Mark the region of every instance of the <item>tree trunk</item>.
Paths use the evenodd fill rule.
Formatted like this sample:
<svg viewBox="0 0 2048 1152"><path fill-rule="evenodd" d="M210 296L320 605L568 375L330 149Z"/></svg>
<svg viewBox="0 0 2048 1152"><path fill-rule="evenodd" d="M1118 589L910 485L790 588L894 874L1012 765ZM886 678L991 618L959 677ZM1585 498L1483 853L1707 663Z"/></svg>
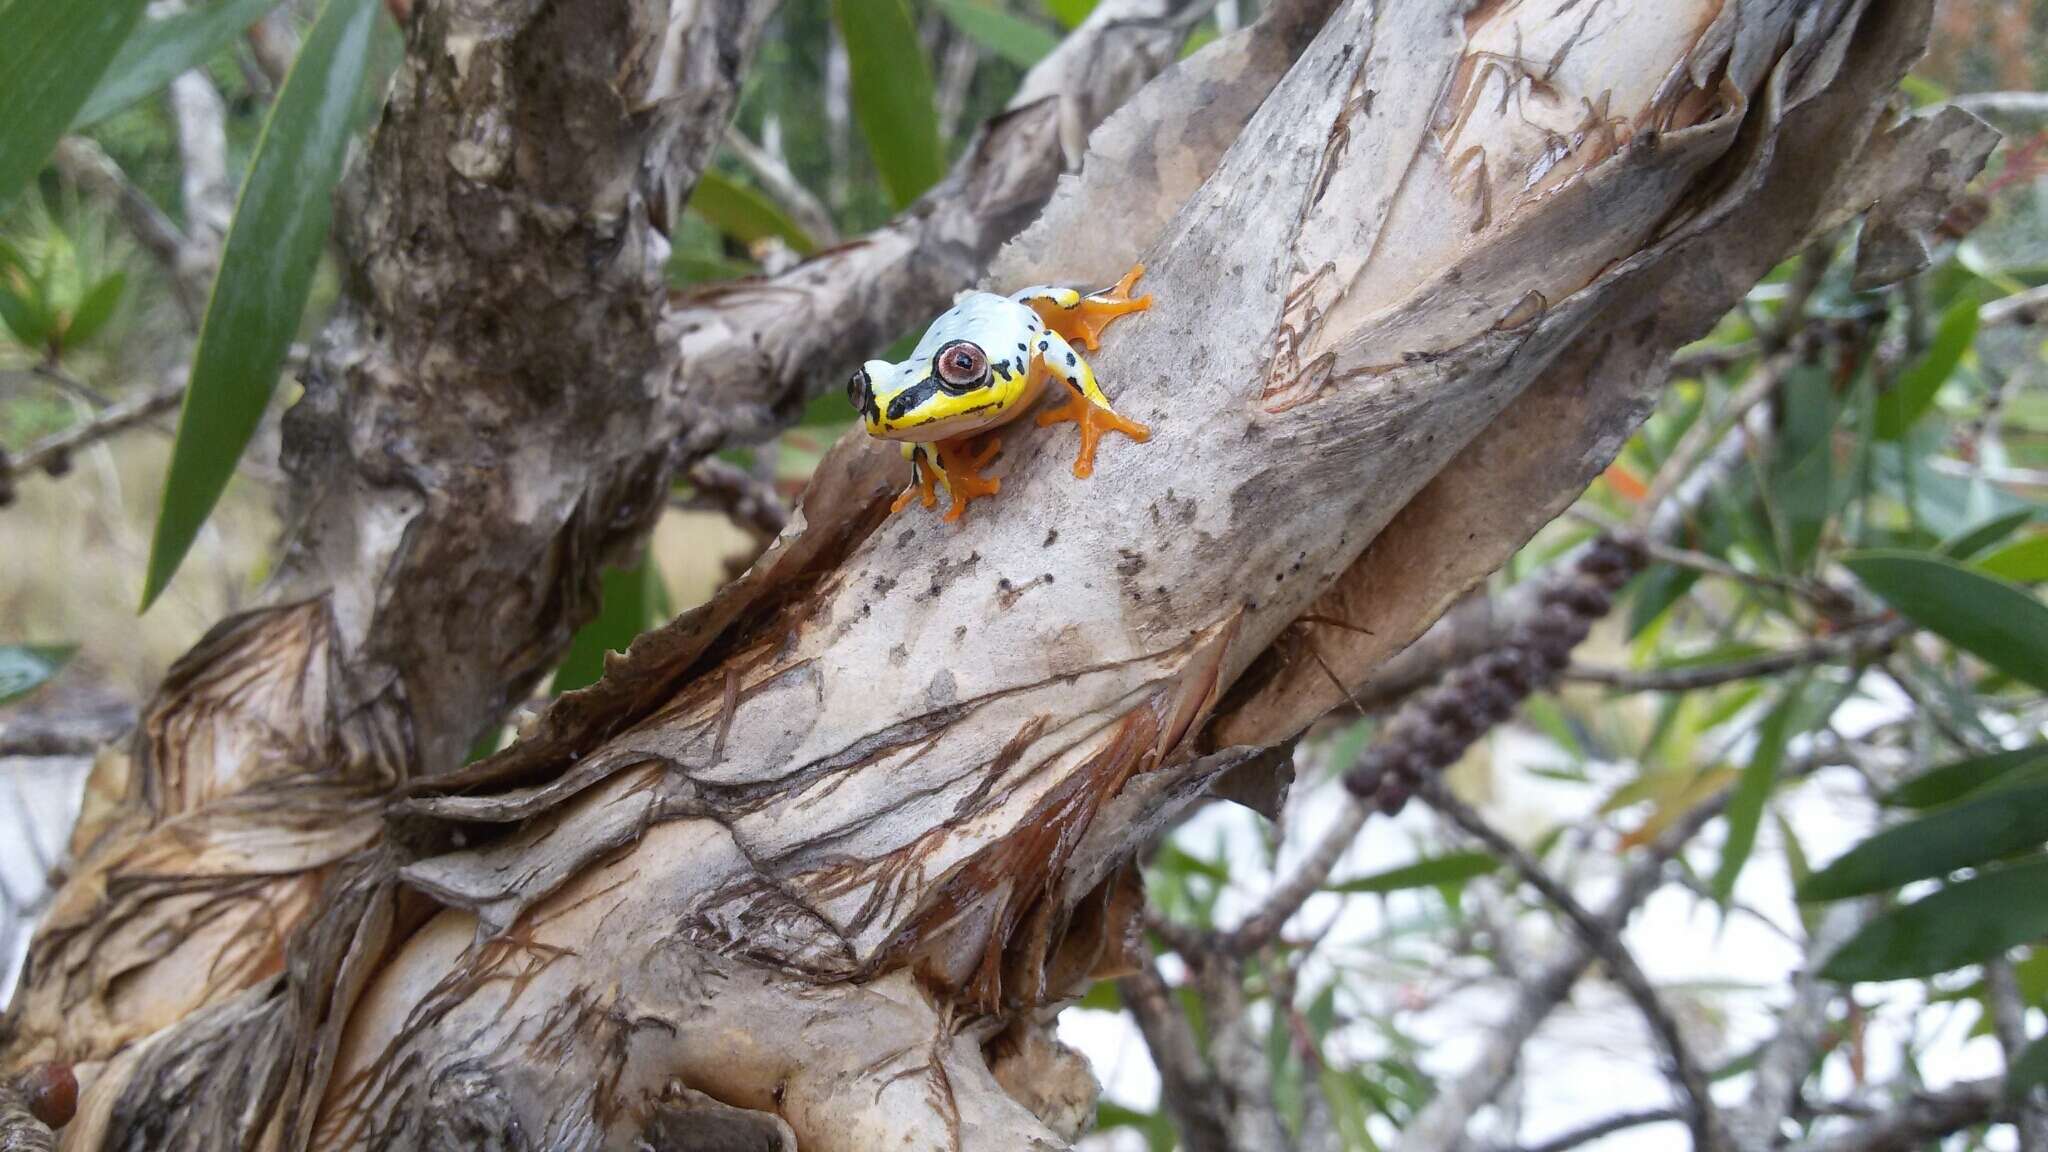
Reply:
<svg viewBox="0 0 2048 1152"><path fill-rule="evenodd" d="M353 279L287 430L296 514L270 608L224 624L174 670L127 752L103 756L72 851L77 864L38 937L0 1063L73 1062L87 1091L65 1147L1058 1149L1077 1136L1093 1107L1086 1065L1045 1038L1050 1012L1094 978L1129 971L1141 899L1133 854L1224 770L1294 736L1510 554L1602 470L1657 395L1670 351L1694 339L1846 198L1886 202L1895 262L1932 226L1858 165L1872 154L1918 181L1982 159L1974 121L1888 129L1879 113L1924 38L1927 3L1480 4L1288 2L1153 81L1091 137L1088 165L1054 192L1064 118L1091 124L1165 61L1159 21L1098 26L1095 37L1153 35L1127 69L1063 50L1025 88L1059 95L996 121L941 188L875 239L826 253L773 281L670 304L659 283L664 227L718 139L764 11L745 3L423 4L390 106L342 211ZM996 244L1038 218L993 264L992 282L1105 281L1141 258L1154 308L1117 326L1094 363L1120 409L1153 427L1150 444L1107 443L1093 479L1071 476L1071 437L1020 426L1006 435L1002 493L955 527L917 509L888 517L902 463L858 434L834 446L784 537L713 602L650 634L498 756L461 768L462 751L543 675L593 601L597 563L642 536L676 467L733 438L759 434L980 270Z"/></svg>

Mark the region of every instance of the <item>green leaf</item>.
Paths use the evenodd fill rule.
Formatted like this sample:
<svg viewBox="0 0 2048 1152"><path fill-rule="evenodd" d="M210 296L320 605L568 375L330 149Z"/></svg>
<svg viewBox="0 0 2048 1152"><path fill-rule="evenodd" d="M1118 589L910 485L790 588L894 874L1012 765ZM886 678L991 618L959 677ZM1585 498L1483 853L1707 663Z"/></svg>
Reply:
<svg viewBox="0 0 2048 1152"><path fill-rule="evenodd" d="M1922 355L1895 380L1892 386L1878 398L1873 433L1882 440L1898 440L1918 422L1932 405L1941 385L1946 382L1970 347L1978 326L1978 302L1966 296L1949 307L1944 313L1931 342Z"/></svg>
<svg viewBox="0 0 2048 1152"><path fill-rule="evenodd" d="M111 317L125 287L125 272L117 270L94 285L79 302L61 336L62 345L68 349L84 344L100 331Z"/></svg>
<svg viewBox="0 0 2048 1152"><path fill-rule="evenodd" d="M2020 863L1993 870L1947 886L1924 899L1886 911L1845 944L1822 970L1826 978L1842 982L1917 978L1955 969L2003 952L2015 946L2048 936L2048 856L2033 856Z"/></svg>
<svg viewBox="0 0 2048 1152"><path fill-rule="evenodd" d="M74 646L20 645L0 645L0 705L23 697L56 675L76 651Z"/></svg>
<svg viewBox="0 0 2048 1152"><path fill-rule="evenodd" d="M241 191L199 337L150 554L142 603L145 611L167 585L234 472L238 458L260 422L301 317L333 212L332 195L347 149L353 111L381 6L374 0L327 0L270 110Z"/></svg>
<svg viewBox="0 0 2048 1152"><path fill-rule="evenodd" d="M179 75L203 65L240 38L248 28L262 18L280 0L221 0L205 7L156 19L145 19L128 35L99 83L70 123L74 131L93 124L162 88Z"/></svg>
<svg viewBox="0 0 2048 1152"><path fill-rule="evenodd" d="M1123 1007L1119 990L1115 980L1104 979L1095 981L1088 990L1073 1006L1078 1008L1102 1011L1120 1012Z"/></svg>
<svg viewBox="0 0 2048 1152"><path fill-rule="evenodd" d="M671 256L666 270L671 284L683 286L746 278L760 274L759 267L746 262L718 257L678 252Z"/></svg>
<svg viewBox="0 0 2048 1152"><path fill-rule="evenodd" d="M1091 14L1098 0L1043 0L1044 5L1049 14L1063 26L1070 29L1078 26Z"/></svg>
<svg viewBox="0 0 2048 1152"><path fill-rule="evenodd" d="M2019 584L2032 584L2048 581L2048 533L2029 537L2005 546L1979 559L1974 566L1978 571Z"/></svg>
<svg viewBox="0 0 2048 1152"><path fill-rule="evenodd" d="M1325 891L1347 894L1373 893L1382 894L1403 890L1459 884L1492 872L1499 867L1498 861L1484 852L1457 852L1424 859L1412 864L1326 886Z"/></svg>
<svg viewBox="0 0 2048 1152"><path fill-rule="evenodd" d="M4 109L5 127L0 132L0 207L5 207L36 174L93 89L140 16L144 0L7 0L0 4L0 109Z"/></svg>
<svg viewBox="0 0 2048 1152"><path fill-rule="evenodd" d="M706 170L700 178L688 205L714 226L743 243L750 244L771 236L778 236L802 256L816 252L815 241L773 203L753 189L715 170Z"/></svg>
<svg viewBox="0 0 2048 1152"><path fill-rule="evenodd" d="M1862 841L1812 877L1798 890L1801 900L1826 901L1893 889L1915 880L1937 877L2048 843L2048 782L1995 790L1886 829Z"/></svg>
<svg viewBox="0 0 2048 1152"><path fill-rule="evenodd" d="M1803 679L1790 685L1760 725L1755 749L1737 782L1727 810L1728 829L1719 866L1711 887L1718 904L1729 905L1736 882L1753 850L1759 823L1769 797L1774 789L1790 731L1791 720L1798 707L1804 684Z"/></svg>
<svg viewBox="0 0 2048 1152"><path fill-rule="evenodd" d="M2017 1102L2035 1088L2048 1084L2048 1034L2033 1040L2008 1067L2005 1089L2006 1100Z"/></svg>
<svg viewBox="0 0 2048 1152"><path fill-rule="evenodd" d="M55 325L55 317L50 314L39 291L21 292L4 272L0 272L0 321L20 344L32 348L43 349Z"/></svg>
<svg viewBox="0 0 2048 1152"><path fill-rule="evenodd" d="M993 5L970 0L934 0L940 10L963 34L999 57L1021 67L1030 68L1057 47L1060 37L1038 24L1012 14Z"/></svg>
<svg viewBox="0 0 2048 1152"><path fill-rule="evenodd" d="M942 178L944 168L931 75L906 0L833 0L832 12L848 54L854 112L870 154L896 209L905 207Z"/></svg>
<svg viewBox="0 0 2048 1152"><path fill-rule="evenodd" d="M1950 802L1973 792L1998 779L2038 764L2048 766L2048 744L2037 745L1970 758L1937 767L1899 786L1883 797L1885 804L1918 809L1929 808Z"/></svg>
<svg viewBox="0 0 2048 1152"><path fill-rule="evenodd" d="M1199 875L1220 885L1229 883L1230 877L1229 869L1222 863L1197 856L1169 842L1161 849L1152 862L1153 866L1169 874L1178 876Z"/></svg>
<svg viewBox="0 0 2048 1152"><path fill-rule="evenodd" d="M557 694L589 686L602 677L606 652L623 652L653 623L659 577L653 565L646 560L626 568L606 568L601 576L602 596L599 614L576 633L552 680L552 691Z"/></svg>
<svg viewBox="0 0 2048 1152"><path fill-rule="evenodd" d="M1990 518L1941 543L1940 550L1943 554L1960 561L1970 560L2000 543L2035 517L2033 508L2021 508Z"/></svg>
<svg viewBox="0 0 2048 1152"><path fill-rule="evenodd" d="M2016 586L1934 556L1908 552L1870 552L1847 557L1843 562L1866 586L1912 620L2004 672L2037 687L2048 688L2048 607Z"/></svg>
<svg viewBox="0 0 2048 1152"><path fill-rule="evenodd" d="M1833 509L1835 492L1832 434L1838 415L1828 372L1818 368L1803 368L1788 373L1782 391L1781 432L1774 450L1765 498L1782 567L1791 572L1807 572Z"/></svg>

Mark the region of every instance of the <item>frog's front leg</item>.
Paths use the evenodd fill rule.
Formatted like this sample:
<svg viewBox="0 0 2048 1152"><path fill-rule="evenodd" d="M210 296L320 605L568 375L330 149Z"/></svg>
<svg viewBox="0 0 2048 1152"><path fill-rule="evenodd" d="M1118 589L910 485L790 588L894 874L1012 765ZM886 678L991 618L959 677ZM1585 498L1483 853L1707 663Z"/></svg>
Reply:
<svg viewBox="0 0 2048 1152"><path fill-rule="evenodd" d="M1099 335L1116 317L1149 309L1150 295L1132 298L1130 292L1144 271L1143 265L1135 265L1114 287L1084 296L1070 288L1044 286L1027 288L1014 294L1011 298L1031 307L1054 333L1091 351L1100 348Z"/></svg>
<svg viewBox="0 0 2048 1152"><path fill-rule="evenodd" d="M1058 406L1038 414L1037 423L1041 427L1072 421L1079 426L1081 437L1080 449L1072 470L1077 479L1091 476L1098 443L1105 432L1116 431L1141 444L1149 440L1149 428L1116 413L1101 390L1089 365L1056 333L1042 333L1034 350L1034 370L1045 374L1046 386L1060 389L1065 400Z"/></svg>
<svg viewBox="0 0 2048 1152"><path fill-rule="evenodd" d="M1001 485L1000 479L981 476L979 471L992 463L1000 453L1000 436L993 431L940 441L934 446L941 477L952 497L953 503L943 518L947 523L959 520L973 499L998 493Z"/></svg>
<svg viewBox="0 0 2048 1152"><path fill-rule="evenodd" d="M936 445L905 443L902 447L902 454L912 465L912 483L898 495L891 507L891 514L902 511L914 496L921 496L922 507L931 508L936 504L935 486L943 478L933 462Z"/></svg>

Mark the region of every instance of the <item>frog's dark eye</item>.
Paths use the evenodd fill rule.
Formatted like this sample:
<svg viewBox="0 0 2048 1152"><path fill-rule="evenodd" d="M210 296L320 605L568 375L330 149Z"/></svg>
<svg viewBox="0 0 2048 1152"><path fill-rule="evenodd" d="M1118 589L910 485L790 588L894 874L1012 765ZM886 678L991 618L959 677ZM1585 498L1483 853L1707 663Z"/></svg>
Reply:
<svg viewBox="0 0 2048 1152"><path fill-rule="evenodd" d="M962 340L950 343L941 348L935 358L935 372L941 387L950 392L959 393L981 385L987 378L988 364L985 352L977 345L969 341Z"/></svg>
<svg viewBox="0 0 2048 1152"><path fill-rule="evenodd" d="M864 367L854 371L847 383L847 395L851 405L858 412L864 412L868 404L870 378Z"/></svg>

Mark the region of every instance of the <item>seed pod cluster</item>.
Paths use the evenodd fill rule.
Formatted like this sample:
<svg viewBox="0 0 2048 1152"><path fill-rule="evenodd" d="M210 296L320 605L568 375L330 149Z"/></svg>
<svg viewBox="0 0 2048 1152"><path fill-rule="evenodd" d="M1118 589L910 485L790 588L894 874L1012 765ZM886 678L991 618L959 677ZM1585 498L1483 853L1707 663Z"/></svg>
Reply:
<svg viewBox="0 0 2048 1152"><path fill-rule="evenodd" d="M1348 792L1390 814L1400 811L1424 779L1450 766L1483 734L1509 717L1529 695L1550 685L1569 664L1573 650L1612 607L1614 594L1643 566L1645 555L1639 543L1605 534L1591 543L1558 582L1540 592L1535 610L1493 651L1461 664L1399 708L1343 780Z"/></svg>

